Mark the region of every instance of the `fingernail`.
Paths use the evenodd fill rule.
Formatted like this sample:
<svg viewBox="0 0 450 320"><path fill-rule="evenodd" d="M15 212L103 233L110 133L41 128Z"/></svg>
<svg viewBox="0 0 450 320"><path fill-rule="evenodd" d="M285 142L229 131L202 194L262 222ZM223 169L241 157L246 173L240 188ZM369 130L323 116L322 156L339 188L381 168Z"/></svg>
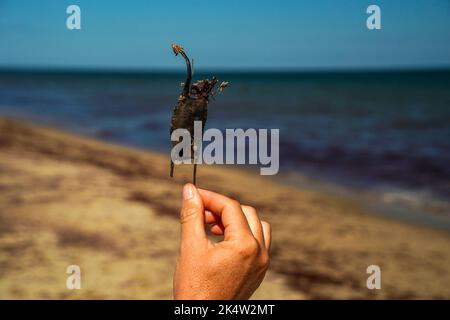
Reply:
<svg viewBox="0 0 450 320"><path fill-rule="evenodd" d="M184 201L185 200L188 200L192 198L193 196L193 186L190 184L186 184L183 188L183 192L182 192Z"/></svg>

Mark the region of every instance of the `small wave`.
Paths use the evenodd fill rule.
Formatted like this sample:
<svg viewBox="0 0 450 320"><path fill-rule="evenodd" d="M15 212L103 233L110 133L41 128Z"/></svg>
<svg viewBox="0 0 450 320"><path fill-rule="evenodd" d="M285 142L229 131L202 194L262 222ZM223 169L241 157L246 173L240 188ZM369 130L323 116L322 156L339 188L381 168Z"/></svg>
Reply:
<svg viewBox="0 0 450 320"><path fill-rule="evenodd" d="M379 193L380 200L384 203L389 204L400 205L417 211L429 213L444 216L450 217L450 202L442 199L437 198L427 191L418 191L398 190L394 190L386 190Z"/></svg>

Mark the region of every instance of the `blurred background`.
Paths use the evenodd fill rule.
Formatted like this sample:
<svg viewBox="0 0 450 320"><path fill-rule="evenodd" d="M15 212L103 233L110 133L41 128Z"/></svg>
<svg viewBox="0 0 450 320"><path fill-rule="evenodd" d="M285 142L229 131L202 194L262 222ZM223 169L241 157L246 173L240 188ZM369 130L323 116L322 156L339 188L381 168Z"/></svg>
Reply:
<svg viewBox="0 0 450 320"><path fill-rule="evenodd" d="M447 0L381 1L212 1L44 1L0 0L0 115L6 118L23 120L106 141L147 150L169 153L168 121L185 75L184 61L172 53L170 46L173 41L182 45L193 60L196 79L216 77L230 82L229 88L210 104L208 128L280 128L280 173L275 180L284 184L348 198L371 209L378 215L421 226L432 227L448 235L450 223L450 4ZM81 8L81 30L68 30L66 8L73 3ZM373 3L381 8L381 30L368 30L366 8Z"/></svg>

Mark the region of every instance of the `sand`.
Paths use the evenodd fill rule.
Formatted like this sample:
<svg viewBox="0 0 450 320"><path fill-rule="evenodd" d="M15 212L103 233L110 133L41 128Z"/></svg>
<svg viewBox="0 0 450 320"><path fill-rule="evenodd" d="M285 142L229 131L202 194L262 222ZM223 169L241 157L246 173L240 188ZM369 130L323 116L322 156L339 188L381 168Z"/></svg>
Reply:
<svg viewBox="0 0 450 320"><path fill-rule="evenodd" d="M178 248L179 231L178 216L181 188L191 177L191 167L176 167L174 180L168 177L169 156L109 144L43 127L0 118L0 298L41 299L172 299L172 276ZM259 299L331 299L355 298L381 299L450 298L450 235L446 232L379 217L347 199L332 194L282 185L269 178L251 172L220 166L200 166L198 176L199 186L225 194L258 209L261 216L273 225L273 242L271 265L265 281L252 298ZM366 286L366 267L373 264L381 266L382 289L369 291ZM66 267L74 264L81 267L82 290L67 290L66 285Z"/></svg>

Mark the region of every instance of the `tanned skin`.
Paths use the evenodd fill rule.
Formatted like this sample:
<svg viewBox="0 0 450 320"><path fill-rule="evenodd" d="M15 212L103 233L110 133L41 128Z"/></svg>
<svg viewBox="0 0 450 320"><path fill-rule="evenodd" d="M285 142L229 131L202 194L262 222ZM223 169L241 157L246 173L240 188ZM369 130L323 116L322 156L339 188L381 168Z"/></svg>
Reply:
<svg viewBox="0 0 450 320"><path fill-rule="evenodd" d="M186 184L183 189L183 200L180 214L181 232L180 250L175 273L173 286L175 299L197 299L201 300L212 299L216 300L241 299L248 299L259 286L263 280L269 265L271 240L272 236L270 224L260 219L255 208L240 203L223 195L210 191L197 188L191 184ZM223 236L222 241L211 241L208 237L205 229L208 225L211 233L217 236Z"/></svg>

